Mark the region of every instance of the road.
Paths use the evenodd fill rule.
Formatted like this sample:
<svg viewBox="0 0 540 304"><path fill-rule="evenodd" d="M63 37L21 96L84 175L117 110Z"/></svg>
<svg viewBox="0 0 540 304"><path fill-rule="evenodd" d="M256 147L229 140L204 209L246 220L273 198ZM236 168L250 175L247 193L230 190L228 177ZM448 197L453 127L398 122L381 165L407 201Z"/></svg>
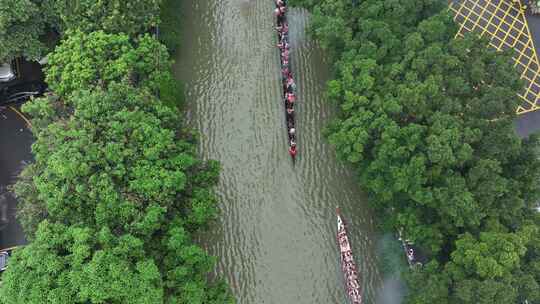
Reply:
<svg viewBox="0 0 540 304"><path fill-rule="evenodd" d="M474 31L490 39L490 46L498 50L504 50L512 48L514 52L514 63L524 82L524 89L520 94L521 106L517 109L519 114L515 121L516 131L520 137L525 137L540 130L540 112L538 106L540 95L540 66L537 56L540 52L540 17L525 12L511 0L451 0L450 10L454 15L460 30L460 35L466 32Z"/></svg>
<svg viewBox="0 0 540 304"><path fill-rule="evenodd" d="M0 204L7 204L7 217L8 221L7 225L0 230L0 249L23 244L26 242L21 226L15 220L16 201L9 193L5 191L6 187L14 183L18 174L24 165L32 160L31 149L31 145L33 141L33 137L30 131L27 127L27 123L18 110L13 107L2 107L0 110L0 190L3 194L4 199Z"/></svg>
<svg viewBox="0 0 540 304"><path fill-rule="evenodd" d="M523 137L527 136L532 133L540 130L540 111L535 111L518 116L516 120L516 130L519 135ZM531 33L531 37L536 51L536 54L540 54L540 16L536 15L526 14L527 22Z"/></svg>

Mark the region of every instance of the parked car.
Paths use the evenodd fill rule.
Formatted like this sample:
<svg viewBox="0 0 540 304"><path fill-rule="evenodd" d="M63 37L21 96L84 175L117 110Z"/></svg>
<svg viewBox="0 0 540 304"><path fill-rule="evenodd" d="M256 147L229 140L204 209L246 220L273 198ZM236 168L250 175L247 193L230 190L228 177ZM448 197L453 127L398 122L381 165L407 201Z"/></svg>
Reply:
<svg viewBox="0 0 540 304"><path fill-rule="evenodd" d="M43 94L47 87L44 80L44 75L42 69L42 63L46 65L46 59L43 59L38 62L34 61L28 61L22 58L18 58L9 63L0 63L0 105L15 103L25 101L31 97Z"/></svg>
<svg viewBox="0 0 540 304"><path fill-rule="evenodd" d="M6 83L11 81L15 79L16 77L15 73L12 68L11 64L7 63L3 63L5 64L0 64L0 83Z"/></svg>
<svg viewBox="0 0 540 304"><path fill-rule="evenodd" d="M9 258L11 257L13 250L17 248L18 247L9 247L11 248L0 249L0 273L7 269L8 265Z"/></svg>

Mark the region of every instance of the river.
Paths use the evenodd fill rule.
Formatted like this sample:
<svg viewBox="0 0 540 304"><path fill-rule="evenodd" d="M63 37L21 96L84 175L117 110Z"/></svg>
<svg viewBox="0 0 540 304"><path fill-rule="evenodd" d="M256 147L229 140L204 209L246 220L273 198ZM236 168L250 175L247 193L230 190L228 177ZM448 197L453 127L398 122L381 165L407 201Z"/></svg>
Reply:
<svg viewBox="0 0 540 304"><path fill-rule="evenodd" d="M334 151L322 135L322 129L332 118L335 108L324 99L325 84L329 77L329 65L319 48L304 34L308 16L304 10L292 9L288 16L290 24L293 72L298 85L297 120L299 155L295 166L288 155L284 111L281 99L279 60L273 14L273 0L197 0L184 2L181 13L183 17L183 35L175 66L175 74L186 83L189 122L201 133L200 153L203 158L219 160L223 166L217 191L220 199L220 217L202 238L202 242L210 253L218 257L217 273L228 281L239 304L344 303L345 298L336 245L335 207L339 205L348 222L354 250L359 266L366 303L373 303L383 280L377 266L376 244L377 236L367 203L351 172L336 160Z"/></svg>

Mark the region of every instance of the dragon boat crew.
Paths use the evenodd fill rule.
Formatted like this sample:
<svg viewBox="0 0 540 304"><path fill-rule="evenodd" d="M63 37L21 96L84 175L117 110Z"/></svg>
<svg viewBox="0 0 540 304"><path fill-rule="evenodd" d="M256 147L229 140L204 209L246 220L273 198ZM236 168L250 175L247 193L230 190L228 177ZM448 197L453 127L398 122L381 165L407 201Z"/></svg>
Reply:
<svg viewBox="0 0 540 304"><path fill-rule="evenodd" d="M289 131L289 135L293 137L295 136L296 131L294 127L294 126L290 128Z"/></svg>
<svg viewBox="0 0 540 304"><path fill-rule="evenodd" d="M283 66L282 66L282 77L284 81L290 76L290 72L288 68L289 67Z"/></svg>
<svg viewBox="0 0 540 304"><path fill-rule="evenodd" d="M289 49L289 45L288 42L285 41L283 42L280 41L277 45L277 46L280 50Z"/></svg>
<svg viewBox="0 0 540 304"><path fill-rule="evenodd" d="M284 23L286 20L286 18L284 12L285 11L278 7L274 10L274 14L277 18L277 23L280 24Z"/></svg>
<svg viewBox="0 0 540 304"><path fill-rule="evenodd" d="M296 85L293 78L292 77L288 77L290 78L287 78L285 88L288 93L293 93L296 89Z"/></svg>
<svg viewBox="0 0 540 304"><path fill-rule="evenodd" d="M288 26L288 25L286 22L282 24L277 26L276 29L277 31L283 35L283 34L287 34L289 29Z"/></svg>
<svg viewBox="0 0 540 304"><path fill-rule="evenodd" d="M286 34L282 34L278 32L278 36L279 40L280 43L288 45L289 43L288 39L288 35Z"/></svg>
<svg viewBox="0 0 540 304"><path fill-rule="evenodd" d="M291 107L287 107L286 112L287 112L287 116L291 118L292 119L294 119L294 107L290 106Z"/></svg>
<svg viewBox="0 0 540 304"><path fill-rule="evenodd" d="M290 104L294 104L295 100L296 102L296 97L294 93L287 93L286 92L285 97Z"/></svg>
<svg viewBox="0 0 540 304"><path fill-rule="evenodd" d="M294 139L291 139L289 147L289 153L293 159L294 159L297 153L296 142L295 143Z"/></svg>
<svg viewBox="0 0 540 304"><path fill-rule="evenodd" d="M281 57L284 58L288 59L290 54L289 50L288 49L284 49L281 53Z"/></svg>

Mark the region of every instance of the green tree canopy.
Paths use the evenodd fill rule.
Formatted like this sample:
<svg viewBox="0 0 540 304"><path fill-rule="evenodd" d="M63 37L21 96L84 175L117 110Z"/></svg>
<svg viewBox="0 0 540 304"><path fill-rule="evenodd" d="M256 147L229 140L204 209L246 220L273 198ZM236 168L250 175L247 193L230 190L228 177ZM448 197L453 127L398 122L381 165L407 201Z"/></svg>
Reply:
<svg viewBox="0 0 540 304"><path fill-rule="evenodd" d="M147 33L160 22L160 10L161 0L132 0L128 1L116 0L101 1L91 0L1 0L0 5L0 51L0 62L10 60L16 57L23 56L28 59L35 60L39 59L47 54L51 46L51 34L58 32L64 36L71 31L80 31L88 33L100 30L111 34L118 34L122 33L131 37L136 37L141 34Z"/></svg>
<svg viewBox="0 0 540 304"><path fill-rule="evenodd" d="M62 22L61 27L65 30L79 30L85 32L90 32L102 30L108 33L124 33L133 36L143 33L159 23L159 17L161 0L132 0L128 1L118 0L97 1L95 0L54 0L57 14Z"/></svg>
<svg viewBox="0 0 540 304"><path fill-rule="evenodd" d="M75 91L67 100L51 95L25 104L23 110L34 117L36 141L33 146L35 163L26 168L15 188L18 198L26 231L32 242L15 256L6 274L0 293L0 299L6 303L87 303L228 303L232 300L222 285L208 286L207 275L215 263L201 248L191 243L191 233L216 216L216 200L211 188L218 179L218 167L215 162L203 163L195 157L195 139L189 131L177 128L182 125L178 111L164 105L144 88L135 88L123 83L112 82L106 89L96 87L91 90Z"/></svg>
<svg viewBox="0 0 540 304"><path fill-rule="evenodd" d="M0 63L12 60L16 57L23 56L33 60L39 59L46 53L47 48L43 41L43 37L45 34L45 27L48 21L48 17L50 13L50 9L48 5L49 1L25 0L1 0L0 5Z"/></svg>
<svg viewBox="0 0 540 304"><path fill-rule="evenodd" d="M61 96L66 96L75 91L96 86L106 87L111 81L125 81L137 86L145 86L155 90L159 85L159 81L163 74L169 72L171 64L165 46L160 43L152 37L148 35L139 36L134 43L126 34L108 34L102 31L93 32L88 34L78 31L70 34L49 56L49 62L46 71L46 80L52 90Z"/></svg>
<svg viewBox="0 0 540 304"><path fill-rule="evenodd" d="M112 83L107 90L98 89L75 92L72 97L63 101L54 96L38 99L24 105L23 109L34 117L36 140L33 146L36 162L28 168L34 173L28 181L35 187L33 192L21 186L23 202L26 194L33 199L22 204L28 204L36 210L38 205L45 207L48 219L61 221L70 224L84 224L91 227L104 225L114 227L114 231L137 232L150 238L166 219L168 213L183 213L187 223L202 224L208 219L200 214L207 214L210 218L215 215L214 198L206 188L216 182L217 170L214 163L204 164L195 158L194 137L189 131L177 129L182 124L178 112L160 103L145 89L135 89L125 84ZM147 231L146 224L153 228Z"/></svg>
<svg viewBox="0 0 540 304"><path fill-rule="evenodd" d="M2 303L117 303L162 303L164 297L160 272L154 260L145 254L142 241L130 235L116 237L105 227L98 232L88 228L68 227L61 224L54 224L44 221L40 225L33 242L16 253L10 263L10 269L3 277L3 282L0 292Z"/></svg>

